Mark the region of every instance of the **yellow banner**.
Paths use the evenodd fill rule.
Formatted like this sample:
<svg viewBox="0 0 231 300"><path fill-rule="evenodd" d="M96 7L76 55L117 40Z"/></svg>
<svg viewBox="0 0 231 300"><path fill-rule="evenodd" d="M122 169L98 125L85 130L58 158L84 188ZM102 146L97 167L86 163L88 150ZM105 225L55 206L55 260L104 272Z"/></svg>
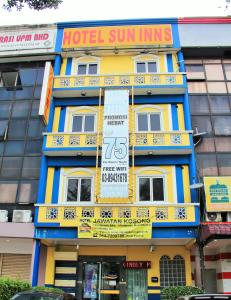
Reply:
<svg viewBox="0 0 231 300"><path fill-rule="evenodd" d="M150 218L90 218L80 218L78 222L78 238L82 238L105 239L150 239L152 236L152 223Z"/></svg>
<svg viewBox="0 0 231 300"><path fill-rule="evenodd" d="M207 212L208 212L231 211L231 177L226 176L228 177L204 177L205 194L206 198L206 208Z"/></svg>
<svg viewBox="0 0 231 300"><path fill-rule="evenodd" d="M155 25L115 26L97 27L75 28L68 28L64 29L62 44L62 49L68 49L96 47L118 47L125 46L123 47L144 45L161 46L169 46L173 44L172 33L172 29L170 24L166 24L164 25Z"/></svg>

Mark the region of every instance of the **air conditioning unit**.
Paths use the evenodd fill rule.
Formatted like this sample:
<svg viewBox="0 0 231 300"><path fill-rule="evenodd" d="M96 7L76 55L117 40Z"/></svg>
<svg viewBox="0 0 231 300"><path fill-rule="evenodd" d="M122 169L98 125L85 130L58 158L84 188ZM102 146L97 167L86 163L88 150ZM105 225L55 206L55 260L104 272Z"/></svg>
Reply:
<svg viewBox="0 0 231 300"><path fill-rule="evenodd" d="M222 220L221 213L217 212L207 212L206 215L206 221L209 222L221 222Z"/></svg>
<svg viewBox="0 0 231 300"><path fill-rule="evenodd" d="M8 222L8 211L6 210L0 210L0 223L3 223Z"/></svg>
<svg viewBox="0 0 231 300"><path fill-rule="evenodd" d="M231 222L231 212L227 212L227 222Z"/></svg>
<svg viewBox="0 0 231 300"><path fill-rule="evenodd" d="M32 211L30 210L15 210L14 209L13 214L12 222L17 223L28 223L32 222Z"/></svg>

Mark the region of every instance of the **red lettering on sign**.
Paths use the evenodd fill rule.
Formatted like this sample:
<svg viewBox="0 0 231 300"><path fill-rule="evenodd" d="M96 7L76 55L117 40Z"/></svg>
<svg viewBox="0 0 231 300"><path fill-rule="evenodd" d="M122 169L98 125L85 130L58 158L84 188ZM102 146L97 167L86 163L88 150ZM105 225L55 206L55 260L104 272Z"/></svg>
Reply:
<svg viewBox="0 0 231 300"><path fill-rule="evenodd" d="M165 28L164 31L165 41L171 41L172 36L171 35L171 29L169 28Z"/></svg>
<svg viewBox="0 0 231 300"><path fill-rule="evenodd" d="M114 43L116 39L116 34L115 30L111 30L109 34L109 41L110 43Z"/></svg>
<svg viewBox="0 0 231 300"><path fill-rule="evenodd" d="M153 41L152 40L152 28L145 28L144 31L144 41L149 42Z"/></svg>
<svg viewBox="0 0 231 300"><path fill-rule="evenodd" d="M80 36L81 38L80 33L79 31L75 31L73 35L73 41L76 45L77 44L80 42ZM68 42L69 44L71 43L69 42Z"/></svg>
<svg viewBox="0 0 231 300"><path fill-rule="evenodd" d="M96 43L96 30L90 30L90 35L89 42L92 43Z"/></svg>
<svg viewBox="0 0 231 300"><path fill-rule="evenodd" d="M65 30L63 38L63 44L67 44L70 45L71 41L72 32L71 31L67 32Z"/></svg>
<svg viewBox="0 0 231 300"><path fill-rule="evenodd" d="M130 42L130 41L135 42L135 29L128 29L127 32L127 41Z"/></svg>
<svg viewBox="0 0 231 300"><path fill-rule="evenodd" d="M153 29L154 31L154 41L162 41L162 28L155 28Z"/></svg>
<svg viewBox="0 0 231 300"><path fill-rule="evenodd" d="M101 29L98 33L98 43L104 43L104 40L102 36L102 31Z"/></svg>

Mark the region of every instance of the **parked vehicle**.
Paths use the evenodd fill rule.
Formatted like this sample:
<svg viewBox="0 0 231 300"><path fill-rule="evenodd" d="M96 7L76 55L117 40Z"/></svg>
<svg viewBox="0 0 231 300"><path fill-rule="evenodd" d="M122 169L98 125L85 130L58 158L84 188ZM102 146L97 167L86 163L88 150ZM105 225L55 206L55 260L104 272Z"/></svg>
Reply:
<svg viewBox="0 0 231 300"><path fill-rule="evenodd" d="M231 295L225 294L197 294L199 295L195 295L181 296L176 299L178 300L231 300Z"/></svg>
<svg viewBox="0 0 231 300"><path fill-rule="evenodd" d="M11 300L76 300L76 299L73 295L64 293L64 294L57 293L53 292L32 291L24 291L26 292L21 292L16 294Z"/></svg>

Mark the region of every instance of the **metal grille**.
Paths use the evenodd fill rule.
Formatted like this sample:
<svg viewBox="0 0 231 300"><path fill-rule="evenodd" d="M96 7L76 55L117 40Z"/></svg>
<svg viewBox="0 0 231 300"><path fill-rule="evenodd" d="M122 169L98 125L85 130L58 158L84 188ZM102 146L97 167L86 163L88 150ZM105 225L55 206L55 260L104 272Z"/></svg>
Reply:
<svg viewBox="0 0 231 300"><path fill-rule="evenodd" d="M184 258L178 255L173 258L173 260L172 260L167 256L166 255L161 257L160 262L160 283L161 287L178 286L184 286L186 285L185 264Z"/></svg>

